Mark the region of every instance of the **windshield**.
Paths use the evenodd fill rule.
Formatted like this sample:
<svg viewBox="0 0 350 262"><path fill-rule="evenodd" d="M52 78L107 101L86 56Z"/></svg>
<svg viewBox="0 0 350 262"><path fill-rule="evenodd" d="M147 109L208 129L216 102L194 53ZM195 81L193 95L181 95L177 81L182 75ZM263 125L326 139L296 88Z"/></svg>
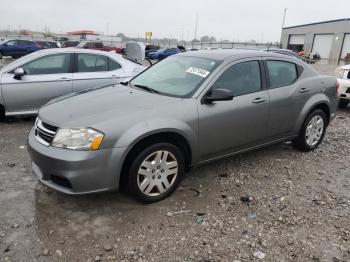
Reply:
<svg viewBox="0 0 350 262"><path fill-rule="evenodd" d="M146 86L154 90L158 93L178 97L190 97L210 74L219 64L220 62L216 60L198 57L172 56L156 64L135 78L131 82L131 86Z"/></svg>

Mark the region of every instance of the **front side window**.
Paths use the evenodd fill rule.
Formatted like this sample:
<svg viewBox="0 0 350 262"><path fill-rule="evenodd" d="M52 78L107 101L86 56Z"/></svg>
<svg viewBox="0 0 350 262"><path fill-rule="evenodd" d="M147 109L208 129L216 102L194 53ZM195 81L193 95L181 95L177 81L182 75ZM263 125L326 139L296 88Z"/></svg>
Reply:
<svg viewBox="0 0 350 262"><path fill-rule="evenodd" d="M16 41L14 40L10 41L9 40L6 44L9 46L15 46L16 45Z"/></svg>
<svg viewBox="0 0 350 262"><path fill-rule="evenodd" d="M218 88L223 89L227 89L231 91L234 96L239 96L252 93L257 92L261 90L261 78L259 62L257 61L249 61L233 65L226 70L217 80L213 86L213 88L218 89Z"/></svg>
<svg viewBox="0 0 350 262"><path fill-rule="evenodd" d="M220 61L212 59L196 57L182 56L170 57L156 64L136 77L131 81L131 85L137 87L137 85L146 86L156 91L161 94L177 97L189 97L193 94L220 63Z"/></svg>
<svg viewBox="0 0 350 262"><path fill-rule="evenodd" d="M103 48L103 44L101 43L95 43L95 48Z"/></svg>
<svg viewBox="0 0 350 262"><path fill-rule="evenodd" d="M100 55L88 54L78 54L78 72L99 72L108 71L108 57Z"/></svg>
<svg viewBox="0 0 350 262"><path fill-rule="evenodd" d="M298 73L296 64L290 62L273 60L268 60L270 61L266 61L266 62L268 73L270 84L270 88L275 88L292 85L298 77Z"/></svg>
<svg viewBox="0 0 350 262"><path fill-rule="evenodd" d="M50 55L43 57L37 59L27 63L24 65L22 67L27 75L51 74L60 74L67 73L69 72L69 68L70 54L53 54L55 55Z"/></svg>
<svg viewBox="0 0 350 262"><path fill-rule="evenodd" d="M121 68L120 64L115 61L114 60L109 58L109 71L113 71Z"/></svg>

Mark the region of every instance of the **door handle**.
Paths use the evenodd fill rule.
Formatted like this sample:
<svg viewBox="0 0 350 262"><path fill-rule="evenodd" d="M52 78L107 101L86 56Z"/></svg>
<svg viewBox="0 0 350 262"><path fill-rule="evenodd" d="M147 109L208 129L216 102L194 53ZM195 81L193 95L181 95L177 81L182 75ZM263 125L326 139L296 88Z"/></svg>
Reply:
<svg viewBox="0 0 350 262"><path fill-rule="evenodd" d="M122 77L114 75L113 75L109 78L114 79L120 79Z"/></svg>
<svg viewBox="0 0 350 262"><path fill-rule="evenodd" d="M258 104L261 103L266 102L266 99L264 98L257 97L259 98L254 98L256 99L252 100L252 103Z"/></svg>
<svg viewBox="0 0 350 262"><path fill-rule="evenodd" d="M299 91L299 93L306 93L310 91L308 88L301 88Z"/></svg>
<svg viewBox="0 0 350 262"><path fill-rule="evenodd" d="M69 81L72 80L66 77L62 77L58 80L63 81Z"/></svg>

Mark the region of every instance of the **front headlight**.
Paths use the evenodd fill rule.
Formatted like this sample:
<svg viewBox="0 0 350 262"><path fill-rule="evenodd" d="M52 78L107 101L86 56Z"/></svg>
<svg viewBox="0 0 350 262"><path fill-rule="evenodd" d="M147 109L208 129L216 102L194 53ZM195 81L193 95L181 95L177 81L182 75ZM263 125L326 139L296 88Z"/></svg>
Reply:
<svg viewBox="0 0 350 262"><path fill-rule="evenodd" d="M90 128L82 128L80 129L58 129L56 134L51 145L55 147L70 149L75 150L98 150L104 136L101 132Z"/></svg>

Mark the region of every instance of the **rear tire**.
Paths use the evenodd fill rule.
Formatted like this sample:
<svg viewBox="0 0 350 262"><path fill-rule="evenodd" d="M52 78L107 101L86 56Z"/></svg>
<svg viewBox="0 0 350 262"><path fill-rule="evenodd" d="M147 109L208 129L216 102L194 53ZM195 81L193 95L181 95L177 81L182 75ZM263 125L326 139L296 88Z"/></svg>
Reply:
<svg viewBox="0 0 350 262"><path fill-rule="evenodd" d="M153 203L164 199L172 194L180 182L185 170L185 164L184 157L179 148L172 144L168 143L157 143L146 147L146 148L135 153L128 172L128 190L133 196L142 202L147 203Z"/></svg>
<svg viewBox="0 0 350 262"><path fill-rule="evenodd" d="M315 149L322 143L325 133L327 126L327 119L323 110L317 109L310 113L306 118L301 129L297 138L293 142L296 147L303 151L311 151Z"/></svg>
<svg viewBox="0 0 350 262"><path fill-rule="evenodd" d="M349 101L345 101L341 100L339 103L339 108L346 108L350 102Z"/></svg>

